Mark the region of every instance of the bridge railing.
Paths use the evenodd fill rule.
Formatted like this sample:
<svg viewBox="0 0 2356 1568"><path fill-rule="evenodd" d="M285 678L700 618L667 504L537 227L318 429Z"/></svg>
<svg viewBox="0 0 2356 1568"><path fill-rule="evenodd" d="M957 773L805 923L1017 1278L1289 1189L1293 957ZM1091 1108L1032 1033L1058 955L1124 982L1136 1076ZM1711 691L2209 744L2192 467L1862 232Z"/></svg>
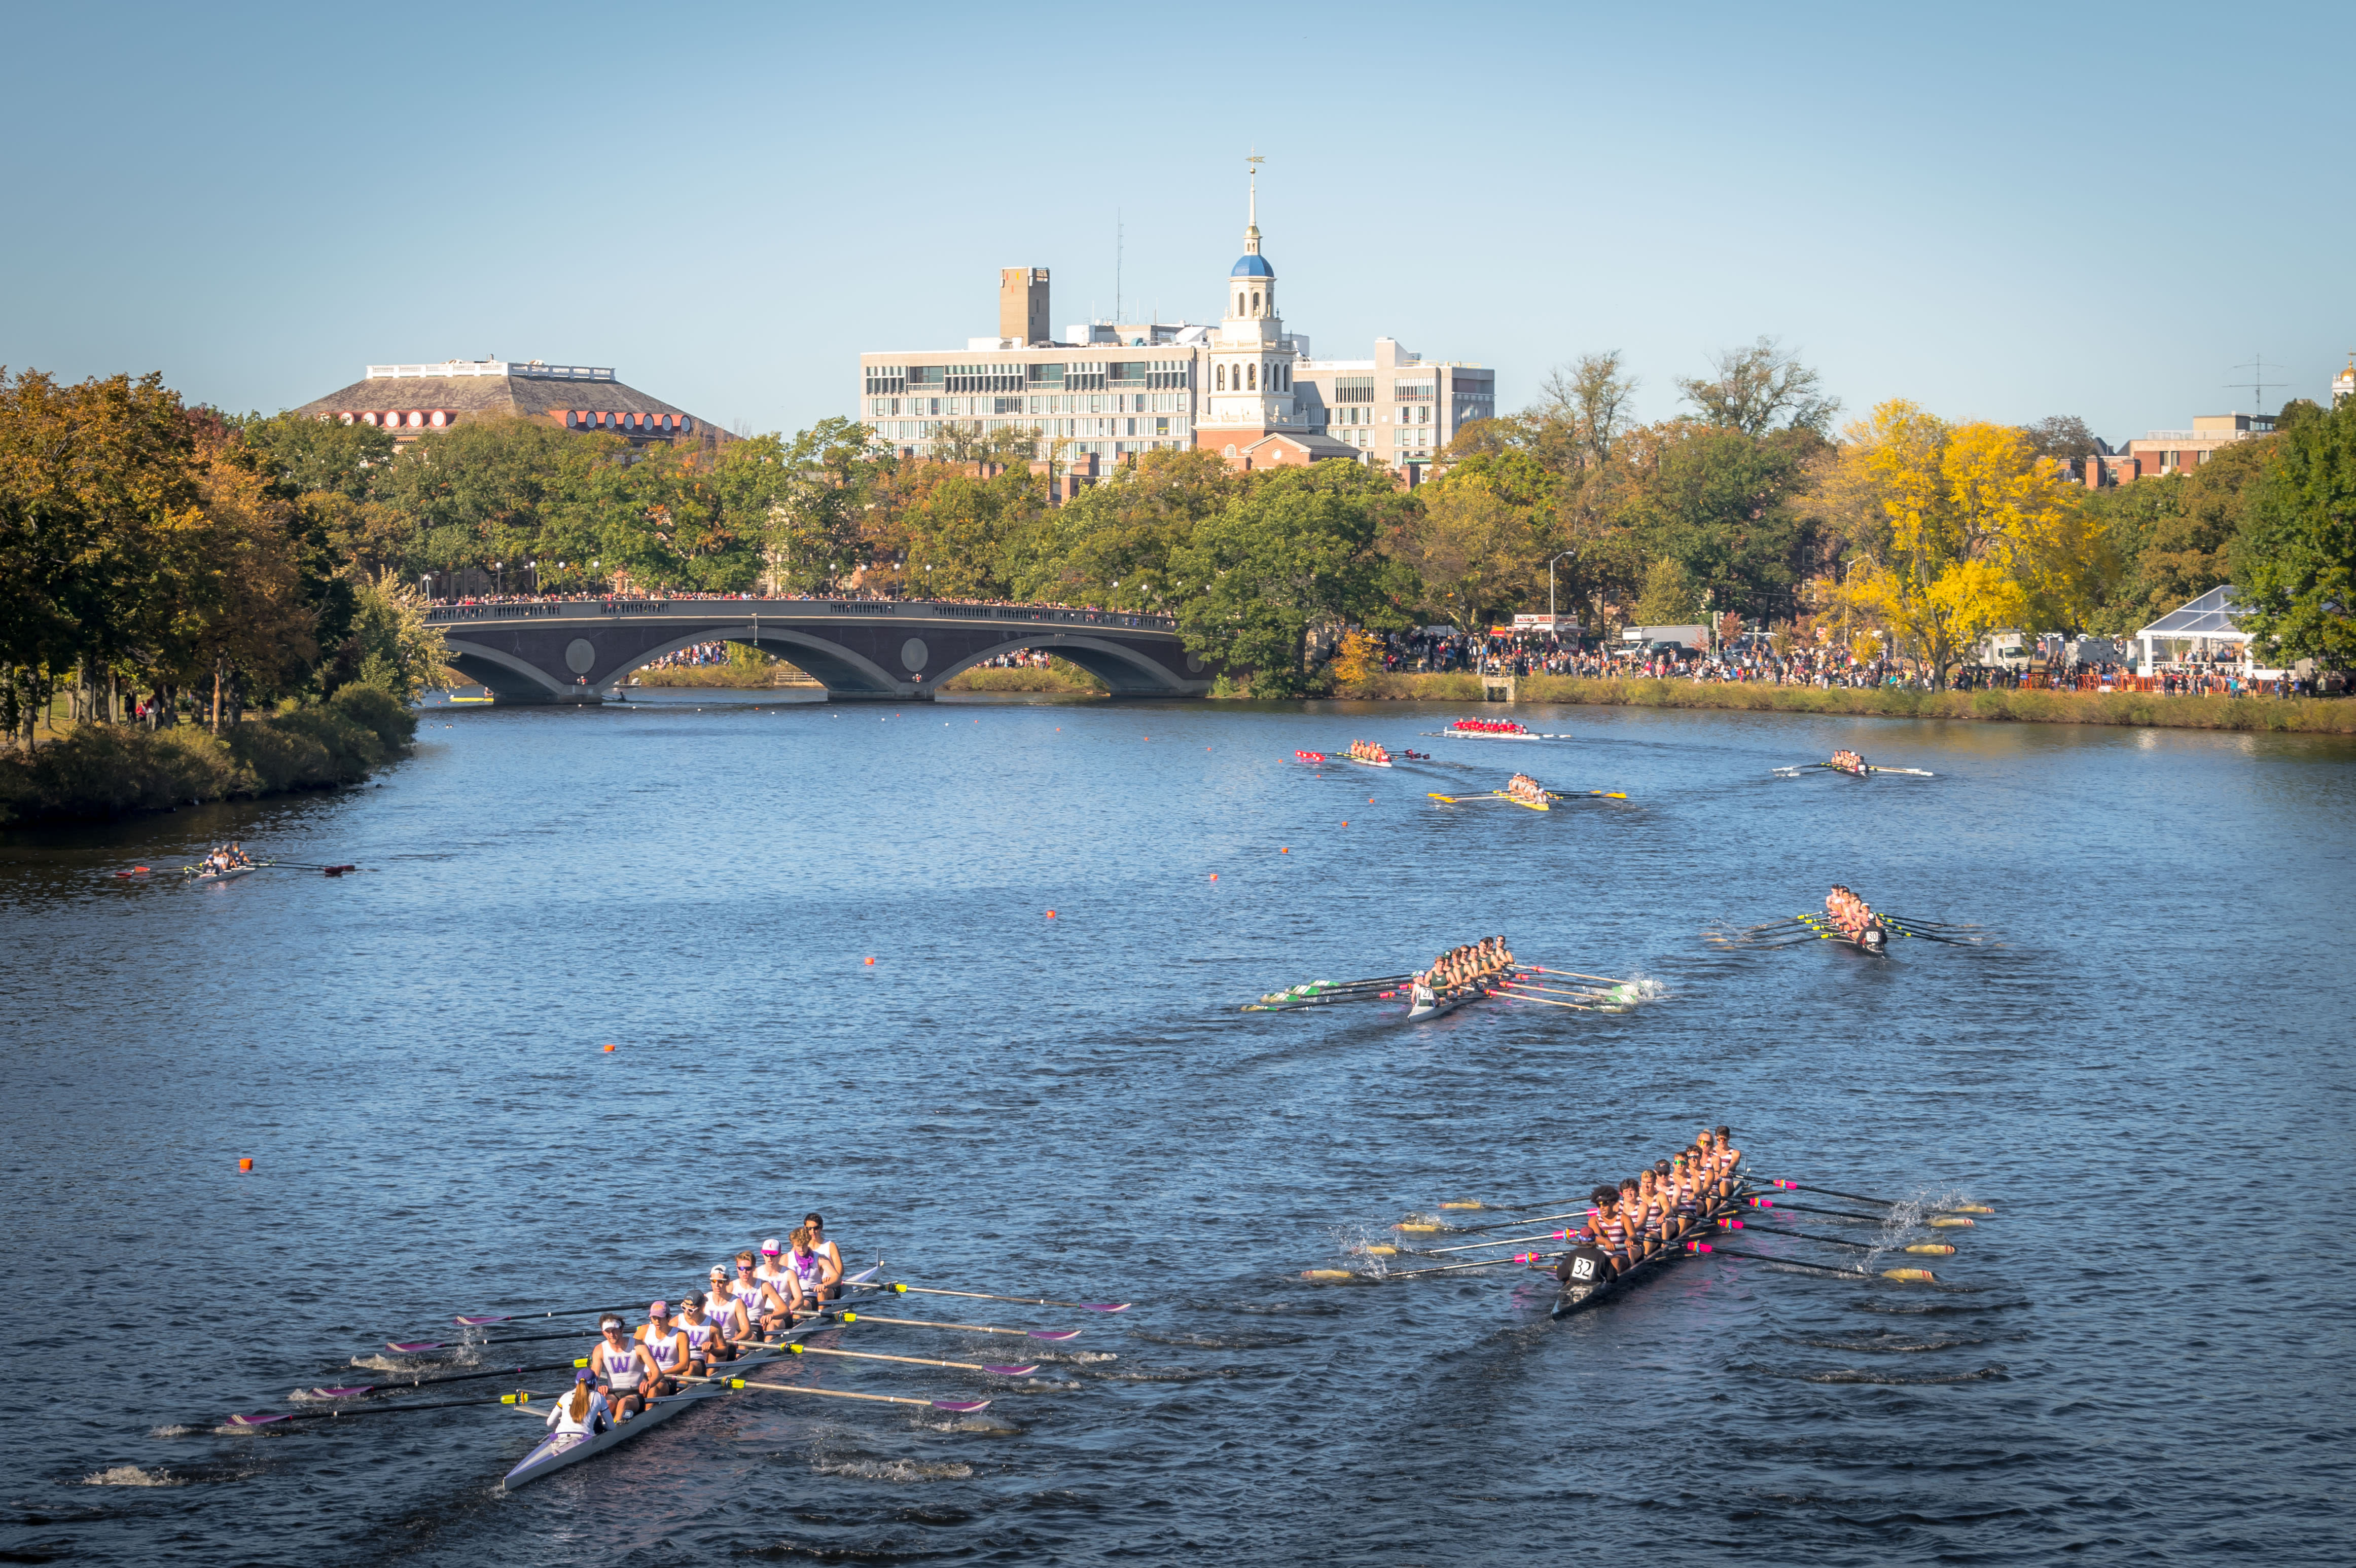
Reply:
<svg viewBox="0 0 2356 1568"><path fill-rule="evenodd" d="M1080 624L1171 631L1176 628L1175 617L1138 613L1076 609L1048 605L982 605L936 602L852 600L672 600L636 598L540 602L438 606L427 611L427 622L436 624L552 617L618 616L674 613L722 619L771 613L782 618L826 615L877 615L909 619L928 618Z"/></svg>

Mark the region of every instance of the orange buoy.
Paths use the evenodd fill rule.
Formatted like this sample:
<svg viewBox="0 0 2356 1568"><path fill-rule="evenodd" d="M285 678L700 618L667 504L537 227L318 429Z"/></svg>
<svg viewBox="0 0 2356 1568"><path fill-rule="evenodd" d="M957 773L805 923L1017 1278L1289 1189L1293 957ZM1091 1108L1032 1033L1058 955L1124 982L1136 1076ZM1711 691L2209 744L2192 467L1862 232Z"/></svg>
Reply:
<svg viewBox="0 0 2356 1568"><path fill-rule="evenodd" d="M1345 827L1350 824L1345 820L1340 825Z"/></svg>
<svg viewBox="0 0 2356 1568"><path fill-rule="evenodd" d="M252 1169L253 1162L251 1157L241 1157L238 1163L239 1168L241 1172L249 1172Z"/></svg>
<svg viewBox="0 0 2356 1568"><path fill-rule="evenodd" d="M873 966L875 963L875 958L872 956L868 956L863 961L864 965L868 966Z"/></svg>
<svg viewBox="0 0 2356 1568"><path fill-rule="evenodd" d="M1280 847L1280 855L1289 853L1289 847Z"/></svg>
<svg viewBox="0 0 2356 1568"><path fill-rule="evenodd" d="M612 1043L606 1043L602 1048L602 1051L610 1053L616 1050L616 1046Z"/></svg>
<svg viewBox="0 0 2356 1568"><path fill-rule="evenodd" d="M1211 873L1208 880L1215 881L1218 879L1218 873Z"/></svg>
<svg viewBox="0 0 2356 1568"><path fill-rule="evenodd" d="M1053 919L1056 917L1056 912L1052 909L1045 912L1045 918L1049 919Z"/></svg>

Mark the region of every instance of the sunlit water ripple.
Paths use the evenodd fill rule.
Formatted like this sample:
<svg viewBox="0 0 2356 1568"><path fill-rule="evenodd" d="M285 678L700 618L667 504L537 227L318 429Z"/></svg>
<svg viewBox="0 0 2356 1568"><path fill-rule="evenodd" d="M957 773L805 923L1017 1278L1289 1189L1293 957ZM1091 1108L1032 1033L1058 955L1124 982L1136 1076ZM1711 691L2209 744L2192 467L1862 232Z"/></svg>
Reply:
<svg viewBox="0 0 2356 1568"><path fill-rule="evenodd" d="M190 1564L728 1560L1529 1563L1577 1552L1673 1563L2329 1562L2347 1534L2351 1272L2329 1207L2351 1150L2346 964L2356 747L2317 739L1591 709L1522 710L1575 743L1430 742L1436 765L1308 771L1290 753L1438 728L1440 709L964 701L895 710L679 693L603 711L438 711L384 787L9 837L0 850L9 1253L0 1273L18 1315L3 1561ZM1119 1317L906 1296L897 1316L1087 1329L1025 1379L839 1361L794 1371L833 1388L994 1400L982 1415L740 1395L512 1497L498 1488L538 1423L494 1407L230 1436L220 1418L390 1366L458 1367L496 1350L391 1357L383 1341L447 1335L453 1310L675 1295L733 1246L781 1232L815 1206L852 1255L909 1280L1138 1304ZM1758 1170L1863 1193L1967 1195L1998 1208L1933 1266L1971 1293L1829 1278L1728 1258L1687 1262L1601 1311L1552 1324L1547 1281L1504 1270L1374 1285L1303 1282L1412 1210L1562 1198L1682 1141L1701 1122L1730 1121ZM1494 930L1528 959L1657 981L1665 995L1621 1016L1479 1007L1418 1029L1355 1008L1245 1017L1235 1005L1280 984L1396 970ZM1811 908L1835 880L1901 913L1992 928L1991 946L1717 952L1699 933ZM291 859L362 862L340 881L271 871L210 890L111 877L237 836ZM1537 813L1433 806L1425 791L1494 785L1513 768L1633 799ZM999 1362L1017 1341L873 1327L864 1349ZM1846 743L1934 780L1769 776ZM1831 1264L1860 1256L1764 1236L1739 1245Z"/></svg>

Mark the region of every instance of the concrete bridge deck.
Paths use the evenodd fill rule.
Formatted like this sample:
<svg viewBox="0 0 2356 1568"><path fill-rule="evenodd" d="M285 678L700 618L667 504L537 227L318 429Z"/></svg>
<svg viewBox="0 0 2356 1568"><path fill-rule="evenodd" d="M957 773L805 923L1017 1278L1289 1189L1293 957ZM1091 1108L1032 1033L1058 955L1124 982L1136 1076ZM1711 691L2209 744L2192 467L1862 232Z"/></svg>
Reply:
<svg viewBox="0 0 2356 1568"><path fill-rule="evenodd" d="M444 633L455 668L507 703L594 703L651 660L702 642L741 642L786 659L818 679L833 699L926 701L951 677L992 656L1030 648L1049 651L1097 674L1119 697L1199 697L1208 693L1214 673L1184 648L1172 616L1042 606L846 599L606 599L443 606L430 611L426 619Z"/></svg>

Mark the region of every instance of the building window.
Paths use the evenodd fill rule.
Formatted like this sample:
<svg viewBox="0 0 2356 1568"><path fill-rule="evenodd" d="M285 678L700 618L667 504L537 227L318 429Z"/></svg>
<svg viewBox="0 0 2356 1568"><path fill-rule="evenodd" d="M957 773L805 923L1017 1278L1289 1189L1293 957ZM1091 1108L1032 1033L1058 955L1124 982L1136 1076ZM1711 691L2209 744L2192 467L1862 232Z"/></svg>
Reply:
<svg viewBox="0 0 2356 1568"><path fill-rule="evenodd" d="M1258 366L1254 365L1248 368L1246 372L1247 379L1247 389L1258 390Z"/></svg>
<svg viewBox="0 0 2356 1568"><path fill-rule="evenodd" d="M1225 364L1220 364L1215 369L1215 390L1225 391L1226 383L1226 368Z"/></svg>
<svg viewBox="0 0 2356 1568"><path fill-rule="evenodd" d="M1261 296L1258 291L1253 291L1250 295L1253 313L1257 315L1259 311Z"/></svg>
<svg viewBox="0 0 2356 1568"><path fill-rule="evenodd" d="M1401 382L1394 384L1395 401L1405 402L1430 401L1434 400L1436 393L1436 385L1432 382Z"/></svg>
<svg viewBox="0 0 2356 1568"><path fill-rule="evenodd" d="M1370 377L1340 377L1335 379L1333 400L1338 403L1371 403L1374 400L1374 379Z"/></svg>

